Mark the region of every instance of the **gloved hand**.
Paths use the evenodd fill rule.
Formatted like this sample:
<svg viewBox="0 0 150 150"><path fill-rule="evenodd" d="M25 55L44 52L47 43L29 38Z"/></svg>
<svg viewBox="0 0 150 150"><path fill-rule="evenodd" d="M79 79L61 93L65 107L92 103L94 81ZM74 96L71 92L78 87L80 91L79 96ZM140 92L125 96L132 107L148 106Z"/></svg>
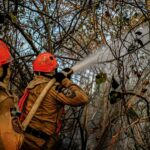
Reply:
<svg viewBox="0 0 150 150"><path fill-rule="evenodd" d="M64 70L63 68L63 71L58 73L57 72L55 76L54 76L57 82L61 83L64 78L69 78L70 80L72 73L73 75L73 70L69 68L65 68Z"/></svg>
<svg viewBox="0 0 150 150"><path fill-rule="evenodd" d="M62 72L65 74L66 77L70 79L72 74L73 74L73 70L69 68L65 68L65 70L64 68Z"/></svg>
<svg viewBox="0 0 150 150"><path fill-rule="evenodd" d="M56 76L54 76L57 82L61 83L64 78L65 78L67 77L63 74L65 73L59 72L54 75Z"/></svg>

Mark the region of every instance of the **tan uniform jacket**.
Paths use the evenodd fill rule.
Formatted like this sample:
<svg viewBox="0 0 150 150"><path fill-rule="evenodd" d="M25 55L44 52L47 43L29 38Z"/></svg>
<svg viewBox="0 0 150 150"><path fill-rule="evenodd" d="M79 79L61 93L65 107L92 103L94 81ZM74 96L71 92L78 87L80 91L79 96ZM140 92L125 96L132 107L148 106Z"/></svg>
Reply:
<svg viewBox="0 0 150 150"><path fill-rule="evenodd" d="M10 109L14 107L14 97L10 95L10 94L7 90L7 89L6 85L1 82L0 83L0 150L19 150L19 149L21 146L23 138L23 135L16 132L15 131L13 128L12 123L12 119L10 111Z"/></svg>
<svg viewBox="0 0 150 150"><path fill-rule="evenodd" d="M66 77L62 82L61 86L60 84L56 82L48 92L43 100L36 113L32 119L29 124L29 126L37 130L42 131L48 134L48 135L52 135L56 132L57 126L62 114L62 110L64 105L79 106L88 103L88 98L84 91L70 80ZM42 76L35 76L35 78L29 83L28 87L27 87L29 91L29 95L26 101L23 111L25 116L28 114L39 95L49 81L50 79L47 78Z"/></svg>

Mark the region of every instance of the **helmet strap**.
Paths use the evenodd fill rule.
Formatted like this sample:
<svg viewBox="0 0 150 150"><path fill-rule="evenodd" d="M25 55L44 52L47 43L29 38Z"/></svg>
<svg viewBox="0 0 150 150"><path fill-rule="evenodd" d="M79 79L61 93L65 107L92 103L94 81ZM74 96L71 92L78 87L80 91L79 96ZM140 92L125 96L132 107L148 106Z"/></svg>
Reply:
<svg viewBox="0 0 150 150"><path fill-rule="evenodd" d="M4 67L0 66L0 78L2 78L3 74L3 68Z"/></svg>
<svg viewBox="0 0 150 150"><path fill-rule="evenodd" d="M48 73L42 72L41 75L46 77L50 78L50 79L54 77L55 73L56 72L52 72Z"/></svg>
<svg viewBox="0 0 150 150"><path fill-rule="evenodd" d="M44 76L51 79L52 78L54 77L55 73L55 71L49 73L43 72L35 72L35 74L40 76Z"/></svg>
<svg viewBox="0 0 150 150"><path fill-rule="evenodd" d="M2 69L3 70L0 74L0 82L2 82L6 85L9 86L10 77L11 73L10 68L8 63L4 65L3 64Z"/></svg>
<svg viewBox="0 0 150 150"><path fill-rule="evenodd" d="M1 66L0 69L0 81L3 82L4 82L5 79L8 73L8 71L9 65L7 64L5 64Z"/></svg>

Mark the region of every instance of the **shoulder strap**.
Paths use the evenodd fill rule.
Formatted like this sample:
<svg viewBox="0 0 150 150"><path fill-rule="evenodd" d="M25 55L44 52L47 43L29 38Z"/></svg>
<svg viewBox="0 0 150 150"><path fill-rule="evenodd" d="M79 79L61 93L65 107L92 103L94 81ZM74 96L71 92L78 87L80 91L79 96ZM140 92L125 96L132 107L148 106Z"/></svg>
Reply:
<svg viewBox="0 0 150 150"><path fill-rule="evenodd" d="M20 99L18 103L19 111L22 112L24 104L29 94L29 90L26 88L23 95Z"/></svg>

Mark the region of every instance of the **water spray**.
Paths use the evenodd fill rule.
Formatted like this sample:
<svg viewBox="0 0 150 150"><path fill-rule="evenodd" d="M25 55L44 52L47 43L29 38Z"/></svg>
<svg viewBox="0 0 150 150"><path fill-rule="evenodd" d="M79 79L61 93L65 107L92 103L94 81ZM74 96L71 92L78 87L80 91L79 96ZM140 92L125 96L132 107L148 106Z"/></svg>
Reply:
<svg viewBox="0 0 150 150"><path fill-rule="evenodd" d="M108 48L104 47L101 48L96 51L96 52L91 54L84 59L80 61L72 67L72 69L74 73L87 68L88 67L89 67L100 62L100 61L103 62L104 62L109 59L113 58L111 53L110 52Z"/></svg>

